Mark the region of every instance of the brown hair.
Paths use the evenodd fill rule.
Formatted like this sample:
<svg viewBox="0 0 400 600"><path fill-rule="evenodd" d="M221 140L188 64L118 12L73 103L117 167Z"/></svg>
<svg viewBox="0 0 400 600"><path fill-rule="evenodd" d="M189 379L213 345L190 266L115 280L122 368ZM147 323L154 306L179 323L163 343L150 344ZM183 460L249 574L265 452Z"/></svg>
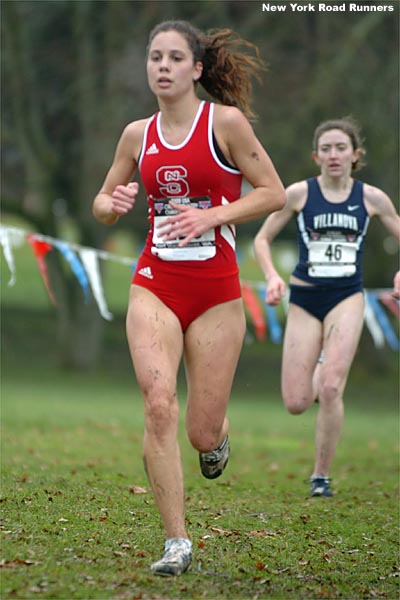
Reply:
<svg viewBox="0 0 400 600"><path fill-rule="evenodd" d="M149 38L149 45L156 35L162 32L174 30L181 34L186 40L193 54L194 63L199 61L203 63L203 70L199 82L209 95L223 104L237 107L243 111L247 118L254 119L255 115L250 106L252 98L252 77L259 81L261 80L261 73L265 68L264 62L260 57L258 47L243 39L230 29L222 29L212 30L205 34L186 21L163 21L151 31ZM251 51L252 55L244 52L241 47Z"/></svg>
<svg viewBox="0 0 400 600"><path fill-rule="evenodd" d="M333 129L338 129L344 132L350 139L352 144L353 150L360 150L360 158L353 163L352 167L352 171L359 171L365 164L361 157L366 154L366 152L363 146L363 140L361 136L361 129L357 122L352 117L349 116L338 119L327 120L318 125L314 132L312 146L313 151L317 152L319 139L322 134Z"/></svg>

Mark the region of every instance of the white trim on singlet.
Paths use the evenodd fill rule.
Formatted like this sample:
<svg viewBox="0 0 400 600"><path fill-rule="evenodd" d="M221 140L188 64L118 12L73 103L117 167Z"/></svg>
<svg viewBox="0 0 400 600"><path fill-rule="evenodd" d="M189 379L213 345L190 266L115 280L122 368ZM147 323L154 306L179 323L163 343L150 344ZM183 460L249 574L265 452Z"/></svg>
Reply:
<svg viewBox="0 0 400 600"><path fill-rule="evenodd" d="M365 238L367 230L369 225L370 219L369 215L367 215L365 221L363 230L357 238L357 250L359 250L363 241L364 237Z"/></svg>
<svg viewBox="0 0 400 600"><path fill-rule="evenodd" d="M210 151L215 161L219 167L230 173L235 174L240 174L239 170L234 168L230 168L220 161L214 147L213 138L213 129L214 107L214 103L210 103L209 115L208 122L208 143Z"/></svg>
<svg viewBox="0 0 400 600"><path fill-rule="evenodd" d="M138 163L138 167L140 168L141 166L145 151L147 142L148 132L150 125L153 121L156 115L152 115L146 124L144 131L141 150L140 153Z"/></svg>
<svg viewBox="0 0 400 600"><path fill-rule="evenodd" d="M170 150L178 150L183 148L189 141L192 136L195 129L202 113L206 101L201 101L196 115L193 122L190 130L185 139L178 145L171 145L164 139L161 128L161 111L157 115L156 126L157 132L159 139L163 146Z"/></svg>
<svg viewBox="0 0 400 600"><path fill-rule="evenodd" d="M220 228L221 237L229 244L235 252L236 246L236 229L235 225L231 224L223 224ZM228 205L229 201L223 196L222 198L221 205Z"/></svg>
<svg viewBox="0 0 400 600"><path fill-rule="evenodd" d="M298 224L300 233L303 239L303 241L307 249L309 248L309 242L310 240L305 227L304 215L302 211L298 214L297 220Z"/></svg>

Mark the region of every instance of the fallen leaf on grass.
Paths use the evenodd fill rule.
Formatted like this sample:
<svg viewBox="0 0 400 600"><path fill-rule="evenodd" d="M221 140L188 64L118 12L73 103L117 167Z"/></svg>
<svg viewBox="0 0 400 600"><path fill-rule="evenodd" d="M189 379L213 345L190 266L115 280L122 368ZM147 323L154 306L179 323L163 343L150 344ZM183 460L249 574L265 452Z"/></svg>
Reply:
<svg viewBox="0 0 400 600"><path fill-rule="evenodd" d="M276 575L278 575L285 572L290 571L290 567L285 567L285 568L273 570L272 573Z"/></svg>
<svg viewBox="0 0 400 600"><path fill-rule="evenodd" d="M49 584L46 582L40 582L37 586L33 586L29 588L30 592L35 593L41 593L47 590Z"/></svg>
<svg viewBox="0 0 400 600"><path fill-rule="evenodd" d="M219 534L228 536L231 535L237 535L241 533L237 530L225 530L220 528L214 527L210 527L210 530L214 532Z"/></svg>
<svg viewBox="0 0 400 600"><path fill-rule="evenodd" d="M14 568L22 565L29 566L34 565L40 563L38 561L17 559L16 557L16 559L8 561L4 559L0 561L0 568Z"/></svg>
<svg viewBox="0 0 400 600"><path fill-rule="evenodd" d="M308 514L304 514L300 515L300 517L301 521L305 524L306 523L310 520L311 516Z"/></svg>
<svg viewBox="0 0 400 600"><path fill-rule="evenodd" d="M24 473L21 477L17 478L16 477L16 481L22 483L26 483L28 481L29 477L30 476L26 473Z"/></svg>
<svg viewBox="0 0 400 600"><path fill-rule="evenodd" d="M329 554L326 554L326 553L322 555L323 561L324 559L327 563L331 563L331 560Z"/></svg>
<svg viewBox="0 0 400 600"><path fill-rule="evenodd" d="M275 537L281 532L279 531L275 532L267 530L268 529L263 529L261 530L253 530L248 533L249 536L258 537L265 537L263 536Z"/></svg>
<svg viewBox="0 0 400 600"><path fill-rule="evenodd" d="M329 597L330 595L330 590L324 587L317 589L317 594L321 597Z"/></svg>
<svg viewBox="0 0 400 600"><path fill-rule="evenodd" d="M146 488L134 485L133 485L129 487L129 492L133 494L146 494L150 491Z"/></svg>

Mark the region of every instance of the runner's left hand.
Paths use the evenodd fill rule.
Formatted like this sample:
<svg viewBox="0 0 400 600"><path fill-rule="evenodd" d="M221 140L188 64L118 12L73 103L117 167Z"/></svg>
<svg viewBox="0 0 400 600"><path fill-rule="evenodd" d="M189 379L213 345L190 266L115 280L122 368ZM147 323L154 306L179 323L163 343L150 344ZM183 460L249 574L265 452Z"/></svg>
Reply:
<svg viewBox="0 0 400 600"><path fill-rule="evenodd" d="M159 229L165 229L161 234L164 241L174 240L180 238L179 247L184 247L193 239L200 236L215 226L213 209L201 209L195 208L185 205L169 202L170 206L180 212L167 218L159 225Z"/></svg>

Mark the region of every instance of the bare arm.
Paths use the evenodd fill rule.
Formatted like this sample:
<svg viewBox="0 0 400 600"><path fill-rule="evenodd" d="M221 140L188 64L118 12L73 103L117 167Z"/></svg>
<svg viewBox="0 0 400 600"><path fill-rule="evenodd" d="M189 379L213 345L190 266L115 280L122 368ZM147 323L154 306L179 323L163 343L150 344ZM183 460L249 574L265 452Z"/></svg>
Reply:
<svg viewBox="0 0 400 600"><path fill-rule="evenodd" d="M371 217L377 216L381 221L389 233L400 242L400 217L396 212L395 208L389 197L382 190L370 185L365 184L364 196L366 207L368 212Z"/></svg>
<svg viewBox="0 0 400 600"><path fill-rule="evenodd" d="M285 283L277 271L274 265L271 252L271 244L275 238L294 215L298 214L304 204L307 193L307 185L305 181L301 181L292 185L287 188L286 193L287 201L285 207L280 211L273 213L267 218L257 234L254 241L255 256L261 268L268 283L266 299L267 304L277 305L286 292L286 287Z"/></svg>
<svg viewBox="0 0 400 600"><path fill-rule="evenodd" d="M216 110L215 129L216 135L220 135L227 148L227 157L240 171L253 188L250 192L228 206L220 207L216 209L219 213L220 224L228 223L237 224L259 218L283 208L286 201L284 187L267 153L255 135L252 127L239 110L232 107L218 107L226 110Z"/></svg>
<svg viewBox="0 0 400 600"><path fill-rule="evenodd" d="M365 184L364 191L364 197L367 210L371 217L376 216L378 217L388 232L400 242L400 217L397 213L393 204L389 197L381 190L373 186ZM393 296L398 299L400 299L400 270L394 275L393 292Z"/></svg>
<svg viewBox="0 0 400 600"><path fill-rule="evenodd" d="M108 172L102 187L96 196L93 203L93 213L96 219L100 222L108 225L112 225L116 223L120 216L124 215L133 208L136 196L139 188L138 184L131 181L137 167L137 159L139 154L142 141L145 121L140 121L129 124L124 130L118 143L113 162Z"/></svg>

